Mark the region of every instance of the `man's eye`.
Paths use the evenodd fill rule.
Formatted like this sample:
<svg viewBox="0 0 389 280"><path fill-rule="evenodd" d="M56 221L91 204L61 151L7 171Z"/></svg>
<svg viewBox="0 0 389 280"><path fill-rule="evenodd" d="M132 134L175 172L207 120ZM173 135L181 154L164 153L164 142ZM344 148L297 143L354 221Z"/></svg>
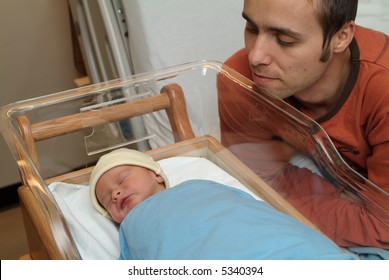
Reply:
<svg viewBox="0 0 389 280"><path fill-rule="evenodd" d="M255 27L251 26L247 24L246 23L245 31L251 33L256 34L258 33L258 29Z"/></svg>
<svg viewBox="0 0 389 280"><path fill-rule="evenodd" d="M288 46L286 47L291 46L295 43L294 42L290 42L279 40L278 40L280 45L284 46Z"/></svg>
<svg viewBox="0 0 389 280"><path fill-rule="evenodd" d="M285 36L277 36L277 40L280 45L285 46L291 46L295 44L296 42L296 41L289 37Z"/></svg>

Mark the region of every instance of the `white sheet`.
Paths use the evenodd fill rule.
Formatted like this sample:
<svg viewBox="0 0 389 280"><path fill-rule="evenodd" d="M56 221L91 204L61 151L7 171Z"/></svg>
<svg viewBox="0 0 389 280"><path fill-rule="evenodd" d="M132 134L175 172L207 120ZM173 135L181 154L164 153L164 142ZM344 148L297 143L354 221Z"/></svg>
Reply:
<svg viewBox="0 0 389 280"><path fill-rule="evenodd" d="M116 259L119 255L120 250L119 245L118 229L112 221L104 217L97 212L92 205L89 196L89 187L82 185L73 185L60 182L56 182L49 185L49 188L52 192L56 200L59 207L63 213L82 259ZM211 180L240 189L249 193L258 199L260 199L233 177L207 159L192 157L173 157L159 161L162 168L167 176L172 187L186 180L195 179L204 179Z"/></svg>

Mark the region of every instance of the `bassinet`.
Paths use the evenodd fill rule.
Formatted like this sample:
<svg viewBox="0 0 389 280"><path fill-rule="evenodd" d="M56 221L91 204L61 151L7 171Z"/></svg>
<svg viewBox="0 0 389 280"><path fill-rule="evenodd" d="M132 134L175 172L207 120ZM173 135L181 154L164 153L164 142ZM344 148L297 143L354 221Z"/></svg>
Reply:
<svg viewBox="0 0 389 280"><path fill-rule="evenodd" d="M1 109L2 130L9 146L14 155L19 167L23 184L18 190L30 250L28 258L35 259L80 259L79 254L61 211L47 187L50 182L61 182L87 185L90 173L96 160L102 153L121 146L127 146L145 151L150 154L157 160L174 156L205 157L226 171L274 207L314 227L302 215L228 151L210 133L218 137L211 115L209 120L211 124L199 124L195 118L207 117L205 113L217 115L217 106L215 108L215 91L217 75L224 74L220 64L211 62L194 63L115 81L73 90L15 103ZM70 161L67 157L69 153L76 157L75 163ZM196 107L198 102L209 107ZM207 112L208 108L216 110ZM167 115L168 122L163 121ZM155 118L155 112L160 114ZM138 118L142 115L147 117ZM162 127L166 130L157 129Z"/></svg>

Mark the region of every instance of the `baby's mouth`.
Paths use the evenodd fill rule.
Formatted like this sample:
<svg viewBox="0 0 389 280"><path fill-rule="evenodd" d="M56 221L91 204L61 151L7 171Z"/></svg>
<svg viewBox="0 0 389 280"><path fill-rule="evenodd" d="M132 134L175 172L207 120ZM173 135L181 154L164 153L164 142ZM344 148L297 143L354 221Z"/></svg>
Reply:
<svg viewBox="0 0 389 280"><path fill-rule="evenodd" d="M120 207L123 211L124 207L125 209L127 205L131 195L130 195L126 197L121 200L120 205Z"/></svg>

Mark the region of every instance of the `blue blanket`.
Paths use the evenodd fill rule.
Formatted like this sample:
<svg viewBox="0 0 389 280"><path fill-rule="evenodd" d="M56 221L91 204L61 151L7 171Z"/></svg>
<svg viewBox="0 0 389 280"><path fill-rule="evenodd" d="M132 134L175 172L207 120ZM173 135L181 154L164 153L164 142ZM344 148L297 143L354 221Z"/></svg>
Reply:
<svg viewBox="0 0 389 280"><path fill-rule="evenodd" d="M357 258L357 259L364 260L389 260L389 249L384 249L380 248L370 247L355 246L353 247L346 247L346 249L355 254L356 254Z"/></svg>
<svg viewBox="0 0 389 280"><path fill-rule="evenodd" d="M285 215L266 204L237 189L206 180L192 180L183 183L175 187L154 195L135 207L127 216L121 225L120 230L121 259L236 259L353 259L353 255L343 253L333 242L321 234L298 221Z"/></svg>

